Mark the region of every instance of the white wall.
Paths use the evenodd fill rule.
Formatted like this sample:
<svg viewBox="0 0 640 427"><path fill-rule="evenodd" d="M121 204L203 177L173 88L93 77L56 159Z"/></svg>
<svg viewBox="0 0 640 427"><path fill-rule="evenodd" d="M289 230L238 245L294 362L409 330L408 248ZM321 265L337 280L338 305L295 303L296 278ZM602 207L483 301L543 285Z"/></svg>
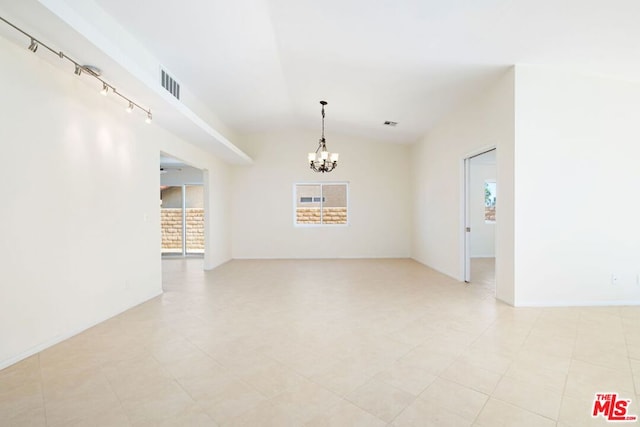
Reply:
<svg viewBox="0 0 640 427"><path fill-rule="evenodd" d="M255 163L249 167L236 167L233 176L233 229L232 258L333 258L366 257L405 257L409 255L410 229L408 153L408 146L361 140L331 133L328 127L326 136L328 148L341 154L337 170L327 174L313 172L307 164L307 153L317 148L319 134L314 132L299 132L295 131L247 136L243 145ZM293 223L293 185L297 182L349 181L349 227L339 226L315 228L295 227Z"/></svg>
<svg viewBox="0 0 640 427"><path fill-rule="evenodd" d="M413 219L413 236L411 256L418 261L455 278L463 281L463 159L485 148L497 146L497 184L500 190L500 209L497 214L496 235L496 297L509 303L513 303L513 163L514 137L514 73L512 68L492 86L475 98L470 100L446 117L421 141L412 147Z"/></svg>
<svg viewBox="0 0 640 427"><path fill-rule="evenodd" d="M496 181L496 168L495 164L486 164L479 160L479 156L471 159L470 170L470 195L469 193L470 223L471 230L470 239L470 257L477 258L495 257L495 223L485 221L485 203L484 194L486 181Z"/></svg>
<svg viewBox="0 0 640 427"><path fill-rule="evenodd" d="M164 131L155 124L147 125L140 117L124 113L120 101L100 96L85 78L55 67L24 48L0 38L0 80L5 82L0 107L0 143L2 158L0 178L4 190L0 210L0 360L1 368L159 294L161 290L159 205L159 157L160 149L208 170L206 174L211 191L208 230L210 240L206 262L209 268L230 259L228 191L229 168L209 155Z"/></svg>
<svg viewBox="0 0 640 427"><path fill-rule="evenodd" d="M636 282L640 267L640 229L638 225L640 170L638 163L640 156L640 85L560 70L529 66L518 66L516 72L516 224L516 305L584 305L640 303L640 286ZM611 285L611 276L614 272L621 277L618 285Z"/></svg>

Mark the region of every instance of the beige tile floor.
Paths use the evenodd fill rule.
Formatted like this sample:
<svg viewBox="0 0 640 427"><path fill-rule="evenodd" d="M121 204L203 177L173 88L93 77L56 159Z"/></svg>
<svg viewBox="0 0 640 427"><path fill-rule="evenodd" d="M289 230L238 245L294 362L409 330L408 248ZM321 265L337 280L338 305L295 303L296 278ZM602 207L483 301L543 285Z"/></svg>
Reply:
<svg viewBox="0 0 640 427"><path fill-rule="evenodd" d="M630 413L640 415L640 307L556 308L512 308L493 299L492 259L474 262L471 284L461 284L411 260L232 261L211 272L202 272L202 259L171 259L163 261L165 294L0 372L0 426L391 426L584 426L608 424L601 418L590 417L595 392L615 392L633 401Z"/></svg>

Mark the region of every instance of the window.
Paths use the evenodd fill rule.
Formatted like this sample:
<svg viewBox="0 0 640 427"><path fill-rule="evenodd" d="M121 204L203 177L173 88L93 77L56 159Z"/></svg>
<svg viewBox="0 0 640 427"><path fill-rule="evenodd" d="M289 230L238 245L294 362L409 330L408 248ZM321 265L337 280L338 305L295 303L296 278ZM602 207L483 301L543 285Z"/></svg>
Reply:
<svg viewBox="0 0 640 427"><path fill-rule="evenodd" d="M160 188L161 208L161 220L162 254L185 254L204 253L204 191L202 185L183 185L181 186L165 186Z"/></svg>
<svg viewBox="0 0 640 427"><path fill-rule="evenodd" d="M305 183L305 184L294 184L295 215L294 220L294 225L348 225L348 183Z"/></svg>
<svg viewBox="0 0 640 427"><path fill-rule="evenodd" d="M324 196L322 199L319 197L306 197L302 196L304 197L300 197L300 203L308 203L319 202L322 200L323 203L325 200Z"/></svg>
<svg viewBox="0 0 640 427"><path fill-rule="evenodd" d="M485 219L485 223L494 223L496 219L495 213L496 211L496 200L497 196L496 189L496 181L485 181L484 191Z"/></svg>

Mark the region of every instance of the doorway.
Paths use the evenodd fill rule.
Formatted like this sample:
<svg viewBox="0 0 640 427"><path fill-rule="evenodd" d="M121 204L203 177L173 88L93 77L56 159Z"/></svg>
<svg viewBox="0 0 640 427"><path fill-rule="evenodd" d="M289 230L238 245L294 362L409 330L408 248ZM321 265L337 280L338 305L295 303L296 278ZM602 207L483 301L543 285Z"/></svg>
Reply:
<svg viewBox="0 0 640 427"><path fill-rule="evenodd" d="M172 256L203 256L205 248L205 213L203 171L165 154L160 155L160 177L161 231L162 237L161 252L163 257Z"/></svg>
<svg viewBox="0 0 640 427"><path fill-rule="evenodd" d="M496 156L497 150L493 148L465 158L464 201L465 222L464 267L464 278L465 282L483 287L495 293L495 269L496 213L498 196Z"/></svg>

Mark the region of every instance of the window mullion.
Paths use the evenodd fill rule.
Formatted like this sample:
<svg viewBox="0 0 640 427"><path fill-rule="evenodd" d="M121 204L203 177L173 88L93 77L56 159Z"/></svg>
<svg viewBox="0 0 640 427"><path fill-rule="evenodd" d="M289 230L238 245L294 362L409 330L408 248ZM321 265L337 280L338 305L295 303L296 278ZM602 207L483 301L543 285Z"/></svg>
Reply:
<svg viewBox="0 0 640 427"><path fill-rule="evenodd" d="M320 225L324 225L324 216L323 218L324 210L324 201L323 184L320 184Z"/></svg>

